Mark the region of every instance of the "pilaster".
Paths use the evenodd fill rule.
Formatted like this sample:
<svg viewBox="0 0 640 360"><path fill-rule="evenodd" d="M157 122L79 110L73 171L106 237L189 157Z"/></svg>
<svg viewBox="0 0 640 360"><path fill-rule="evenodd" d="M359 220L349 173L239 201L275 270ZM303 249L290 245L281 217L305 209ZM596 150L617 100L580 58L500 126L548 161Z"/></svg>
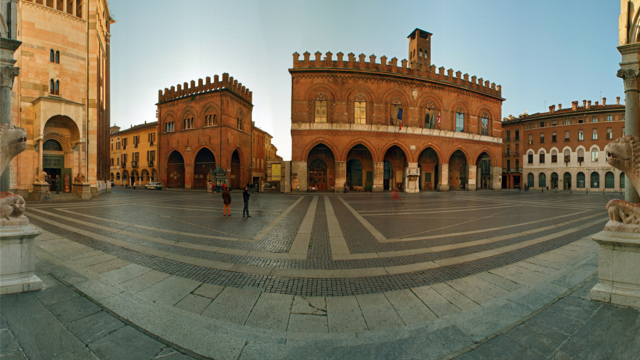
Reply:
<svg viewBox="0 0 640 360"><path fill-rule="evenodd" d="M502 186L501 187L502 179L502 167L492 167L491 170L491 188L494 190L501 190Z"/></svg>
<svg viewBox="0 0 640 360"><path fill-rule="evenodd" d="M480 181L477 181L477 175L479 175L477 171L477 165L467 165L468 183L466 186L466 190L470 191L474 191L477 189L477 185Z"/></svg>
<svg viewBox="0 0 640 360"><path fill-rule="evenodd" d="M442 164L438 164L438 182L437 189L440 191L449 191L449 185L448 181L449 177L448 172L448 164L444 163L440 163Z"/></svg>
<svg viewBox="0 0 640 360"><path fill-rule="evenodd" d="M346 161L335 161L335 187L334 191L336 192L340 192L344 191L344 185L346 181Z"/></svg>
<svg viewBox="0 0 640 360"><path fill-rule="evenodd" d="M374 167L374 174L372 192L380 192L384 191L384 162L375 162L373 163Z"/></svg>

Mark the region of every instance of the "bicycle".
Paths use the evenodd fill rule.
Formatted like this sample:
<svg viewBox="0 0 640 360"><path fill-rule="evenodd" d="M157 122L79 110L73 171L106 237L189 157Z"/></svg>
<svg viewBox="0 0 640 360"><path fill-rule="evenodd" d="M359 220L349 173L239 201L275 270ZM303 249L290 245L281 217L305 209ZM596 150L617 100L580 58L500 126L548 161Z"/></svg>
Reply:
<svg viewBox="0 0 640 360"><path fill-rule="evenodd" d="M36 202L40 202L45 201L51 202L52 200L52 196L51 192L47 190L45 194L41 193L35 198Z"/></svg>

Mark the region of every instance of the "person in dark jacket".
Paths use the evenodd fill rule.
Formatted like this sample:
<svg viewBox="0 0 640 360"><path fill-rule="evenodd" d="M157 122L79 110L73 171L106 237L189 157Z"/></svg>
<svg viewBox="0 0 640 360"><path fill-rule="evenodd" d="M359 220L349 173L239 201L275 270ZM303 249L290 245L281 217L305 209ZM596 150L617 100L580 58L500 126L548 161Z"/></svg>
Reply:
<svg viewBox="0 0 640 360"><path fill-rule="evenodd" d="M246 213L246 218L251 217L249 214L249 199L251 195L250 195L248 191L248 187L247 185L244 189L243 196L244 205L243 212L243 217L245 217L245 211Z"/></svg>
<svg viewBox="0 0 640 360"><path fill-rule="evenodd" d="M227 216L231 216L230 206L231 200L230 192L226 186L222 192L223 203L224 202L223 216ZM227 215L227 211L228 211L228 215Z"/></svg>
<svg viewBox="0 0 640 360"><path fill-rule="evenodd" d="M59 194L60 192L61 184L61 180L57 174L55 180L56 193Z"/></svg>

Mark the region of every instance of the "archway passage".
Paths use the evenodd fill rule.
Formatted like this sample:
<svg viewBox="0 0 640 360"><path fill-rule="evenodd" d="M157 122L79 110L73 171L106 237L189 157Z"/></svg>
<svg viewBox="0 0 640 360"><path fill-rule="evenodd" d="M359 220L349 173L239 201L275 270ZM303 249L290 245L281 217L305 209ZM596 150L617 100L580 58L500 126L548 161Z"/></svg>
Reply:
<svg viewBox="0 0 640 360"><path fill-rule="evenodd" d="M558 182L559 178L557 173L553 172L551 175L551 181L550 186L551 184L551 189L558 189Z"/></svg>
<svg viewBox="0 0 640 360"><path fill-rule="evenodd" d="M149 183L150 179L149 178L149 172L147 169L143 169L141 172L141 177L140 179L141 185L145 185L145 184Z"/></svg>
<svg viewBox="0 0 640 360"><path fill-rule="evenodd" d="M73 175L82 172L77 165L84 166L78 162L80 147L73 148L80 142L80 132L76 123L69 117L60 115L56 115L48 119L45 124L43 131L43 141L42 162L42 171L46 172L53 178L58 176L61 191L67 192L71 191Z"/></svg>
<svg viewBox="0 0 640 360"><path fill-rule="evenodd" d="M167 167L167 182L166 187L184 187L185 179L185 168L183 156L177 151L173 151L170 155L168 160Z"/></svg>
<svg viewBox="0 0 640 360"><path fill-rule="evenodd" d="M437 188L438 180L438 158L437 154L434 150L430 148L425 148L420 154L418 158L418 165L420 169L420 181L419 185L421 190L434 190Z"/></svg>
<svg viewBox="0 0 640 360"><path fill-rule="evenodd" d="M570 173L568 172L567 171L564 175L564 182L563 186L564 190L571 190L571 183L572 177Z"/></svg>
<svg viewBox="0 0 640 360"><path fill-rule="evenodd" d="M608 189L614 189L615 187L615 177L613 173L611 172L607 172L605 175L605 188Z"/></svg>
<svg viewBox="0 0 640 360"><path fill-rule="evenodd" d="M451 156L449 160L449 185L451 190L464 189L467 183L468 179L467 167L468 169L466 158L463 152L457 149Z"/></svg>
<svg viewBox="0 0 640 360"><path fill-rule="evenodd" d="M545 188L547 186L546 183L546 174L544 173L540 173L539 176L539 187L541 188Z"/></svg>
<svg viewBox="0 0 640 360"><path fill-rule="evenodd" d="M152 169L150 181L154 182L159 180L158 179L156 169Z"/></svg>
<svg viewBox="0 0 640 360"><path fill-rule="evenodd" d="M385 167L385 171L388 163L391 167L389 175L389 179L385 179L385 189L394 189L402 190L404 181L404 169L407 164L407 158L403 150L399 146L394 145L388 149L384 157Z"/></svg>
<svg viewBox="0 0 640 360"><path fill-rule="evenodd" d="M308 189L315 189L316 191L333 190L335 186L335 158L333 153L329 147L324 144L319 144L312 148L307 157L307 169Z"/></svg>
<svg viewBox="0 0 640 360"><path fill-rule="evenodd" d="M477 180L476 189L491 189L491 161L490 157L487 153L483 152L478 158L476 165L477 176Z"/></svg>
<svg viewBox="0 0 640 360"><path fill-rule="evenodd" d="M212 152L206 148L202 148L197 154L194 161L194 179L193 183L195 188L206 188L207 184L206 185L207 177L208 173L216 168L215 158Z"/></svg>
<svg viewBox="0 0 640 360"><path fill-rule="evenodd" d="M114 182L115 178L113 173L110 173L110 181L113 182Z"/></svg>
<svg viewBox="0 0 640 360"><path fill-rule="evenodd" d="M241 163L239 154L237 149L232 153L231 162L230 185L230 187L238 189L241 185Z"/></svg>
<svg viewBox="0 0 640 360"><path fill-rule="evenodd" d="M583 172L579 172L577 175L577 188L585 188L586 184L585 179L585 175Z"/></svg>
<svg viewBox="0 0 640 360"><path fill-rule="evenodd" d="M140 179L140 177L137 171L138 170L132 170L130 178L130 185L134 186L139 185Z"/></svg>
<svg viewBox="0 0 640 360"><path fill-rule="evenodd" d="M346 181L348 186L352 189L358 189L362 190L368 185L372 187L373 185L373 173L374 169L373 158L370 151L362 144L355 145L348 153L347 158Z"/></svg>
<svg viewBox="0 0 640 360"><path fill-rule="evenodd" d="M599 173L595 172L592 172L590 178L591 176L591 180L590 182L591 186L589 187L596 189L600 187L600 177Z"/></svg>
<svg viewBox="0 0 640 360"><path fill-rule="evenodd" d="M58 141L51 139L44 141L43 148L43 169L49 176L52 179L50 187L50 191L56 191L56 183L52 180L59 179L56 181L62 181L63 169L65 169L65 155L62 146ZM65 189L62 183L61 184L61 189Z"/></svg>

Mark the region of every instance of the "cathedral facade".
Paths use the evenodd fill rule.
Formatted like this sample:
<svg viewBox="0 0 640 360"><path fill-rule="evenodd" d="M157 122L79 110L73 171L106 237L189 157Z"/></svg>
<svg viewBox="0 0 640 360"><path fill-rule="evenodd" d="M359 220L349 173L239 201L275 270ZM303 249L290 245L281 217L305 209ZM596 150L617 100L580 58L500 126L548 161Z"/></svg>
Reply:
<svg viewBox="0 0 640 360"><path fill-rule="evenodd" d="M289 71L292 77L291 129L292 137L292 185L303 190L342 191L344 186L354 190L384 191L395 188L411 192L434 190L446 191L455 189L474 190L478 188L500 189L502 169L501 103L501 87L477 77L441 67L437 69L431 62L431 33L416 28L409 36L409 60L388 59L383 55L377 63L375 54L370 56L349 54L315 53L315 60L307 51L301 56L295 52L292 67Z"/></svg>

